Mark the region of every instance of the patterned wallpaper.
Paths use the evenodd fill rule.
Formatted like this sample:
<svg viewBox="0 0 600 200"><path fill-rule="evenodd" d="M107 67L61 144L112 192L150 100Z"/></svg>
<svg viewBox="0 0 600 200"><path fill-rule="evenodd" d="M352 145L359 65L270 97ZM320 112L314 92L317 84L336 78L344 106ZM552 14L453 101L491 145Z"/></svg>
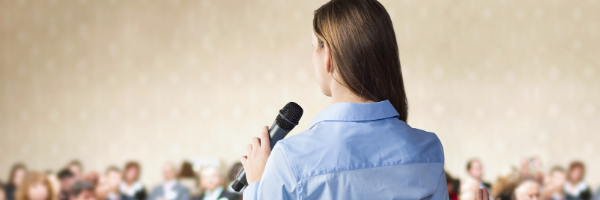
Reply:
<svg viewBox="0 0 600 200"><path fill-rule="evenodd" d="M298 102L305 110L304 118L292 134L305 130L313 117L330 104L330 100L320 93L312 71L310 37L313 11L326 1L320 0L12 0L0 0L0 178L6 179L11 163L22 160L36 170L57 169L73 158L83 160L86 170L102 171L110 164L121 165L129 159L137 159L144 165L142 180L151 185L159 182L161 162L214 156L229 165L245 152L244 147L263 125L271 125L278 109L290 101ZM600 0L543 0L529 1L507 0L490 1L466 0L382 0L393 20L398 40L410 106L409 125L437 133L444 144L447 170L456 176L465 177L464 166L469 157L483 158L487 180L493 180L501 170L517 163L522 157L539 156L547 169L557 164L564 166L574 159L584 160L588 166L587 181L600 187L599 133L600 117Z"/></svg>

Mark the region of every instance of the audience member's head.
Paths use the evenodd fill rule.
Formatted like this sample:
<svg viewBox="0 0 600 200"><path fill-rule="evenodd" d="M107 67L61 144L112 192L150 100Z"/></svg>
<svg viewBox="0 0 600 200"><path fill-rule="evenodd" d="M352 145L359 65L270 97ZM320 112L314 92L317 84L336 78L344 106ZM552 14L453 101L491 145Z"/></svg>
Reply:
<svg viewBox="0 0 600 200"><path fill-rule="evenodd" d="M28 172L22 182L19 186L17 191L16 200L56 200L57 195L54 192L51 187L52 187L50 182L47 178L45 174L38 172Z"/></svg>
<svg viewBox="0 0 600 200"><path fill-rule="evenodd" d="M519 171L516 167L510 167L502 170L496 181L492 186L491 190L491 194L493 198L499 197L503 199L509 199L513 196L514 190L518 185L521 179L521 175Z"/></svg>
<svg viewBox="0 0 600 200"><path fill-rule="evenodd" d="M109 166L111 167L108 167L105 174L106 180L108 185L115 186L115 187L119 185L121 183L122 179L121 171L118 167L114 166Z"/></svg>
<svg viewBox="0 0 600 200"><path fill-rule="evenodd" d="M538 183L534 180L529 179L520 183L516 188L514 192L515 200L536 200L540 199L540 188Z"/></svg>
<svg viewBox="0 0 600 200"><path fill-rule="evenodd" d="M549 183L556 186L561 186L565 184L566 182L566 178L567 178L565 169L559 166L556 166L552 168L549 175Z"/></svg>
<svg viewBox="0 0 600 200"><path fill-rule="evenodd" d="M241 162L238 162L236 163L232 166L228 177L230 182L231 181L232 181L236 179L237 175L241 170L242 168L243 170L243 166Z"/></svg>
<svg viewBox="0 0 600 200"><path fill-rule="evenodd" d="M77 180L83 178L83 167L82 163L78 160L73 160L65 167L73 173Z"/></svg>
<svg viewBox="0 0 600 200"><path fill-rule="evenodd" d="M76 179L74 174L68 169L64 169L60 171L57 176L61 186L61 191L66 192L68 192L69 189L73 183Z"/></svg>
<svg viewBox="0 0 600 200"><path fill-rule="evenodd" d="M188 178L195 179L196 177L193 167L192 163L188 161L184 161L181 166L180 170L179 171L178 178Z"/></svg>
<svg viewBox="0 0 600 200"><path fill-rule="evenodd" d="M165 181L171 181L176 179L178 174L178 173L174 164L170 162L168 162L164 164L162 169L163 177Z"/></svg>
<svg viewBox="0 0 600 200"><path fill-rule="evenodd" d="M575 184L579 183L580 182L584 179L585 171L585 166L582 162L578 161L577 161L570 163L569 169L567 175L567 179L570 183Z"/></svg>
<svg viewBox="0 0 600 200"><path fill-rule="evenodd" d="M478 181L481 181L483 176L483 166L482 162L478 159L472 159L468 161L466 168L469 175L473 178Z"/></svg>
<svg viewBox="0 0 600 200"><path fill-rule="evenodd" d="M85 180L91 183L96 186L99 184L100 180L100 174L97 172L93 171L88 173L82 178Z"/></svg>
<svg viewBox="0 0 600 200"><path fill-rule="evenodd" d="M46 176L49 181L51 185L52 191L53 189L54 194L60 194L61 189L61 185L59 180L56 174L48 174L48 172L46 172Z"/></svg>
<svg viewBox="0 0 600 200"><path fill-rule="evenodd" d="M9 178L7 184L7 185L11 186L15 186L15 187L20 185L26 175L27 171L27 169L25 165L21 163L18 163L13 165L10 171Z"/></svg>
<svg viewBox="0 0 600 200"><path fill-rule="evenodd" d="M209 166L207 167L203 167L200 172L200 176L199 180L201 188L207 191L211 191L212 192L224 183L223 177L220 171L217 167L213 166Z"/></svg>
<svg viewBox="0 0 600 200"><path fill-rule="evenodd" d="M131 161L127 162L124 168L123 177L123 181L128 184L133 184L138 181L141 171L141 167L139 163L135 161Z"/></svg>
<svg viewBox="0 0 600 200"><path fill-rule="evenodd" d="M95 188L93 184L87 181L83 180L78 180L73 184L69 190L70 198L70 200L96 200L95 192L94 190Z"/></svg>

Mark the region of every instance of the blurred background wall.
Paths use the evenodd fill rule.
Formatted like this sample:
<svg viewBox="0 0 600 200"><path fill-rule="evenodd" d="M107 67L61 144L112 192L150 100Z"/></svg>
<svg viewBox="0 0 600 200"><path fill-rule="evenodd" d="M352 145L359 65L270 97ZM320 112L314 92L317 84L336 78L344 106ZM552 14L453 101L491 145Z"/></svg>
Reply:
<svg viewBox="0 0 600 200"><path fill-rule="evenodd" d="M160 169L162 162L201 157L215 157L228 164L238 161L251 137L258 135L261 126L271 124L279 108L293 100L305 108L304 118L292 134L297 134L306 129L311 119L330 104L330 99L322 95L315 81L311 64L312 14L325 0L129 0L0 0L0 178L6 180L11 163L21 161L38 170L58 169L72 159L82 159L86 171L102 171L110 164L120 165L131 159L140 161L144 169L142 179L147 185L161 181ZM382 0L393 20L398 40L410 106L409 125L437 133L444 145L447 168L451 174L464 177L466 160L476 157L482 158L486 171L485 179L491 181L505 168L518 164L523 157L539 156L546 169L578 159L588 164L587 181L597 187L600 182L599 137L600 109L600 0L479 1L455 0L450 1Z"/></svg>

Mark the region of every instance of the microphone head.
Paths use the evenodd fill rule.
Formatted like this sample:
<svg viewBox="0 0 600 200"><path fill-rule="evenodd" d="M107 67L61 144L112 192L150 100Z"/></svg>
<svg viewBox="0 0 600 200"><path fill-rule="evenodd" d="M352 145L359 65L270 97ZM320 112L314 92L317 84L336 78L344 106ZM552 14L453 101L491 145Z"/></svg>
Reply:
<svg viewBox="0 0 600 200"><path fill-rule="evenodd" d="M303 114L303 110L299 105L294 102L288 102L284 107L284 108L279 111L279 114L276 119L276 123L279 127L289 131L293 129L299 122L299 121Z"/></svg>

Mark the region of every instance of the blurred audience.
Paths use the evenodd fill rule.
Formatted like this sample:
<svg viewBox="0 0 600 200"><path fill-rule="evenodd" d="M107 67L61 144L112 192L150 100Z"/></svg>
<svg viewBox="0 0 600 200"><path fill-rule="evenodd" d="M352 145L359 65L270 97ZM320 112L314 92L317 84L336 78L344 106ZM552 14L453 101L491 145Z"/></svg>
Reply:
<svg viewBox="0 0 600 200"><path fill-rule="evenodd" d="M139 181L139 177L141 172L140 164L134 161L130 161L125 165L123 177L123 182L121 183L119 188L121 196L121 200L146 200L147 194L146 190L143 184Z"/></svg>
<svg viewBox="0 0 600 200"><path fill-rule="evenodd" d="M69 200L69 190L71 186L75 181L76 179L74 174L68 169L63 169L57 174L60 185L60 187L59 200Z"/></svg>
<svg viewBox="0 0 600 200"><path fill-rule="evenodd" d="M154 188L148 200L189 200L190 198L189 190L179 183L176 178L177 178L178 173L174 164L170 163L164 163L162 170L164 181L164 183Z"/></svg>
<svg viewBox="0 0 600 200"><path fill-rule="evenodd" d="M73 184L69 190L70 200L97 200L95 192L95 188L93 184L91 182L83 180L79 180L74 183Z"/></svg>
<svg viewBox="0 0 600 200"><path fill-rule="evenodd" d="M527 179L519 184L516 188L514 192L515 200L539 200L540 198L540 187L537 181L536 181L532 179Z"/></svg>
<svg viewBox="0 0 600 200"><path fill-rule="evenodd" d="M8 200L15 200L16 198L15 194L18 188L18 187L22 182L27 172L27 169L25 165L21 163L18 163L13 165L10 171L9 177L8 181L4 187L5 199Z"/></svg>
<svg viewBox="0 0 600 200"><path fill-rule="evenodd" d="M470 177L475 180L478 184L479 188L487 188L488 190L491 188L491 184L488 183L483 181L483 174L484 174L482 162L478 159L472 159L467 162L467 164L466 168Z"/></svg>
<svg viewBox="0 0 600 200"><path fill-rule="evenodd" d="M224 178L221 172L217 167L213 166L209 166L201 169L199 179L200 186L203 190L201 195L193 198L193 200L239 200L239 194L235 193L231 193L226 190L224 190L223 186L224 182Z"/></svg>
<svg viewBox="0 0 600 200"><path fill-rule="evenodd" d="M591 191L589 186L585 183L583 181L585 173L585 167L583 163L579 161L575 161L570 164L569 169L567 175L567 181L564 187L565 193L565 200L591 200Z"/></svg>
<svg viewBox="0 0 600 200"><path fill-rule="evenodd" d="M25 176L21 183L20 183L16 193L16 200L56 200L59 195L55 195L50 182L44 173L36 172L28 172Z"/></svg>
<svg viewBox="0 0 600 200"><path fill-rule="evenodd" d="M193 164L187 161L182 163L180 170L172 163L167 162L162 167L162 175L165 181L157 186L148 194L144 185L140 180L141 166L138 162L132 161L127 162L122 171L116 166L108 167L104 174L93 172L83 173L82 163L74 159L64 168L54 175L49 169L46 173L34 172L28 172L25 165L18 163L12 166L7 183L0 182L0 200L239 200L243 199L242 193L235 192L230 188L232 183L243 166L239 163L233 164L226 178L217 166L209 166L201 168L197 175ZM478 200L478 192L485 190L490 199L517 200L600 200L600 187L594 196L589 185L584 182L584 177L586 170L585 165L579 161L572 162L567 170L559 166L552 167L548 173L543 172L542 160L537 157L521 159L520 168L512 167L502 170L493 185L483 181L483 163L477 159L472 159L467 162L467 168L468 178L460 180L453 177L446 171L446 184L448 192L449 200ZM194 194L189 191L199 191Z"/></svg>

